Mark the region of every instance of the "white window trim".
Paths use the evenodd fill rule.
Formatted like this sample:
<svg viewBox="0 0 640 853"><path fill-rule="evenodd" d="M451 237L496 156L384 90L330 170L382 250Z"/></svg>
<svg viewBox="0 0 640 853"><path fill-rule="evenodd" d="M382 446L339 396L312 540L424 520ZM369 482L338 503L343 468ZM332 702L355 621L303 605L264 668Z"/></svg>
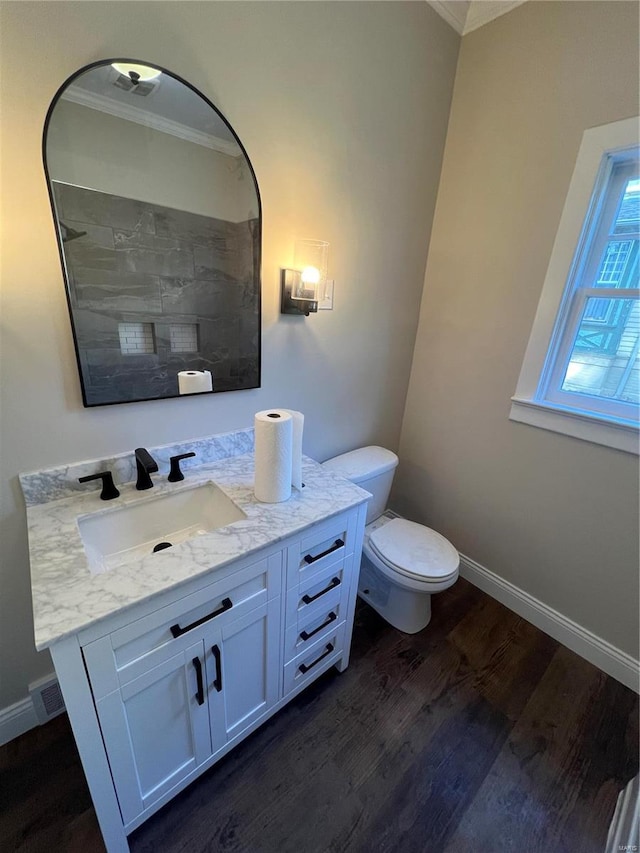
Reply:
<svg viewBox="0 0 640 853"><path fill-rule="evenodd" d="M639 119L636 117L589 129L584 133L553 248L539 303L511 407L509 419L639 455L640 451L638 429L630 425L616 422L589 412L537 400L536 394L545 366L557 317L561 309L566 285L574 258L575 249L579 242L598 174L605 156L639 144Z"/></svg>

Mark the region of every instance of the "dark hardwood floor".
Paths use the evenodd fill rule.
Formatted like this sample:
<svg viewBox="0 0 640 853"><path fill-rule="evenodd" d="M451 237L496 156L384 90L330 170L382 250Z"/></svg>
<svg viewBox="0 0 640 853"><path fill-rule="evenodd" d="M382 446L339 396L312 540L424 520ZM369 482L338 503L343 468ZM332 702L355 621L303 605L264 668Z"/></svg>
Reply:
<svg viewBox="0 0 640 853"><path fill-rule="evenodd" d="M638 701L636 695L461 579L453 588L434 597L432 623L423 633L408 637L389 627L365 604L358 607L350 667L342 674L330 671L134 833L130 839L132 853L387 853L425 853L447 851L545 853L572 851L602 853L617 794L638 769ZM66 716L22 736L0 750L0 851L92 853L104 849Z"/></svg>

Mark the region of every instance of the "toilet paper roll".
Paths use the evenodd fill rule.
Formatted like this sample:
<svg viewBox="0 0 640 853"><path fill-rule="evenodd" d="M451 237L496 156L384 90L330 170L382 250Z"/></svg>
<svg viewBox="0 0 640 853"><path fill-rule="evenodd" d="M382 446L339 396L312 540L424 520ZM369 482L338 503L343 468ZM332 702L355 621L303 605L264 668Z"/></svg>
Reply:
<svg viewBox="0 0 640 853"><path fill-rule="evenodd" d="M302 490L302 445L304 422L304 416L301 412L293 410L283 410L290 414L293 420L292 453L292 486L298 490Z"/></svg>
<svg viewBox="0 0 640 853"><path fill-rule="evenodd" d="M212 376L210 371L205 370L203 371L179 371L178 377L179 394L187 394L208 392L212 391Z"/></svg>
<svg viewBox="0 0 640 853"><path fill-rule="evenodd" d="M293 431L293 419L287 410L272 409L259 412L254 416L255 440L255 471L254 494L260 502L275 503L287 500L291 494Z"/></svg>

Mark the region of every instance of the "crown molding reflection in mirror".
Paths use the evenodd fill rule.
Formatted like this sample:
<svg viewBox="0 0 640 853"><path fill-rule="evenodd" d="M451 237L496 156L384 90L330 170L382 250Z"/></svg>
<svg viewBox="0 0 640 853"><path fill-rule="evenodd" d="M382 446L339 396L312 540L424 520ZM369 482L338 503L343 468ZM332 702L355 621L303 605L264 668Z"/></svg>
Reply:
<svg viewBox="0 0 640 853"><path fill-rule="evenodd" d="M55 225L85 407L180 396L179 374L210 371L214 392L260 387L261 323L260 265L261 251L261 202L255 174L241 141L221 112L189 82L155 64L127 59L109 59L81 68L61 86L48 109L43 138L43 159Z"/></svg>
<svg viewBox="0 0 640 853"><path fill-rule="evenodd" d="M237 158L241 153L237 144L214 135L195 130L182 123L176 122L161 116L148 114L134 106L117 102L96 93L92 93L75 86L69 86L61 97L66 100L157 130Z"/></svg>

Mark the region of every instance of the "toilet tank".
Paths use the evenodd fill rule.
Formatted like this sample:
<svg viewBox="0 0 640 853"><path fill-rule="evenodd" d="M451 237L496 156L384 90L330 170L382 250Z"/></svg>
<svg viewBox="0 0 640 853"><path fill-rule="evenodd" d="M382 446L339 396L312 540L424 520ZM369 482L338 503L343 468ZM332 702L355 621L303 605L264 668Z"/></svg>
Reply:
<svg viewBox="0 0 640 853"><path fill-rule="evenodd" d="M398 463L398 458L395 453L379 446L368 446L351 451L332 458L321 464L328 471L341 475L371 493L373 497L368 506L366 523L368 524L380 516L386 508L396 467Z"/></svg>

